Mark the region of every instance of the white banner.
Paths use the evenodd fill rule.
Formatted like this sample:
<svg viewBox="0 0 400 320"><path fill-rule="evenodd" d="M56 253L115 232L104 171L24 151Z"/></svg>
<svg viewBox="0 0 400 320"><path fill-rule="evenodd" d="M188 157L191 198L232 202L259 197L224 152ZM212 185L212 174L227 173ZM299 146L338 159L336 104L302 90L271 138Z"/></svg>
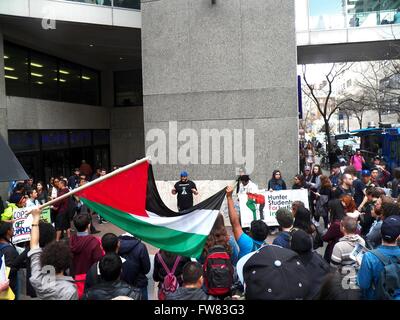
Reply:
<svg viewBox="0 0 400 320"><path fill-rule="evenodd" d="M12 240L13 243L16 244L21 242L30 241L31 237L31 230L33 218L32 215L28 214L36 207L30 207L26 208L22 208L17 210L13 212L13 218L14 222L13 226L14 230L14 234Z"/></svg>
<svg viewBox="0 0 400 320"><path fill-rule="evenodd" d="M261 219L269 226L277 226L279 225L276 219L276 211L281 208L286 208L290 211L293 201L302 201L307 209L309 209L308 190L304 189L300 189L298 190L288 190L268 192L270 191L261 190L256 194L239 194L238 197L240 208L240 212L241 224L243 228L250 227L251 221Z"/></svg>

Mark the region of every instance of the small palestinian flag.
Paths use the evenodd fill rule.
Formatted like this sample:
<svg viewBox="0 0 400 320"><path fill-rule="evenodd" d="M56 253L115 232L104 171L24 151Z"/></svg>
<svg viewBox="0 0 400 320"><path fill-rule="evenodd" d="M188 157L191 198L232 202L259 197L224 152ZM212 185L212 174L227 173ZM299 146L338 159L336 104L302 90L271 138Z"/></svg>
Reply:
<svg viewBox="0 0 400 320"><path fill-rule="evenodd" d="M211 197L191 208L180 212L175 212L169 209L163 202L156 187L151 164L146 161L98 183L76 193L88 207L115 225L154 246L180 255L198 258L201 254L206 240L213 226L225 196L225 188Z"/></svg>

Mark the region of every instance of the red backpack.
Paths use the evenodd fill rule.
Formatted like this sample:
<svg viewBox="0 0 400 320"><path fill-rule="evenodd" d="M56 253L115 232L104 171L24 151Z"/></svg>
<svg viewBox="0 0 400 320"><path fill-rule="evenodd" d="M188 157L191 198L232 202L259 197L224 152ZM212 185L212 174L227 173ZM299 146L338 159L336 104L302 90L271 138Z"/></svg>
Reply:
<svg viewBox="0 0 400 320"><path fill-rule="evenodd" d="M167 274L164 278L163 282L160 287L158 293L158 299L161 300L165 300L167 292L174 293L179 286L179 283L174 273L175 273L177 267L180 261L181 257L177 256L172 269L170 271L163 259L160 253L155 254L162 265Z"/></svg>
<svg viewBox="0 0 400 320"><path fill-rule="evenodd" d="M210 249L203 265L205 285L208 290L208 294L215 296L224 296L230 293L233 282L234 269L232 265L230 257L226 250L224 246L218 245Z"/></svg>

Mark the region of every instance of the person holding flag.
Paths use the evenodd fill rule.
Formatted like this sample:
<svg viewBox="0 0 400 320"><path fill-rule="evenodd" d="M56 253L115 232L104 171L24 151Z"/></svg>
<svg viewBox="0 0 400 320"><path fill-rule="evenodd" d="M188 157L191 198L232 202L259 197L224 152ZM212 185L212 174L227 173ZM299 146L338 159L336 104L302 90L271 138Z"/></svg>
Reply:
<svg viewBox="0 0 400 320"><path fill-rule="evenodd" d="M156 186L152 166L148 158L144 158L107 174L79 187L60 197L43 204L39 208L47 207L74 194L89 208L98 213L104 218L118 227L147 243L163 250L187 257L197 258L201 256L205 243L217 217L225 197L225 188L221 190L209 198L183 211L177 212L170 209L163 202Z"/></svg>

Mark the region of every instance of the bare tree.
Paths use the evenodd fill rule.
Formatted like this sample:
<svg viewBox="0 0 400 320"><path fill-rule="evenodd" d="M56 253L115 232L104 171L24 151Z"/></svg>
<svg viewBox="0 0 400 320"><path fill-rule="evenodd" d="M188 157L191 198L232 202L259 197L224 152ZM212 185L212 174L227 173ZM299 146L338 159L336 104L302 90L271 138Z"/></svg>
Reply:
<svg viewBox="0 0 400 320"><path fill-rule="evenodd" d="M364 67L355 72L359 75L359 80L356 81L356 85L363 91L363 103L367 109L376 110L378 114L378 121L382 123L382 114L388 111L400 114L400 106L399 102L400 96L399 84L400 74L400 66L398 61L392 60L387 60L383 61L372 61L362 64Z"/></svg>
<svg viewBox="0 0 400 320"><path fill-rule="evenodd" d="M328 73L324 75L324 84L318 88L311 84L309 82L307 78L307 68L305 64L302 67L303 78L305 85L302 89L303 93L314 103L323 119L326 139L326 149L329 153L332 149L330 123L331 118L342 104L346 102L346 100L341 101L337 104L332 97L333 91L333 85L336 79L342 75L352 67L353 63L333 63Z"/></svg>
<svg viewBox="0 0 400 320"><path fill-rule="evenodd" d="M347 119L347 131L349 131L349 119L353 116L355 116L358 122L360 130L362 128L362 124L363 120L364 112L370 109L369 105L366 98L367 92L363 90L356 95L346 95L339 101L343 101L340 107L340 111L346 115Z"/></svg>

